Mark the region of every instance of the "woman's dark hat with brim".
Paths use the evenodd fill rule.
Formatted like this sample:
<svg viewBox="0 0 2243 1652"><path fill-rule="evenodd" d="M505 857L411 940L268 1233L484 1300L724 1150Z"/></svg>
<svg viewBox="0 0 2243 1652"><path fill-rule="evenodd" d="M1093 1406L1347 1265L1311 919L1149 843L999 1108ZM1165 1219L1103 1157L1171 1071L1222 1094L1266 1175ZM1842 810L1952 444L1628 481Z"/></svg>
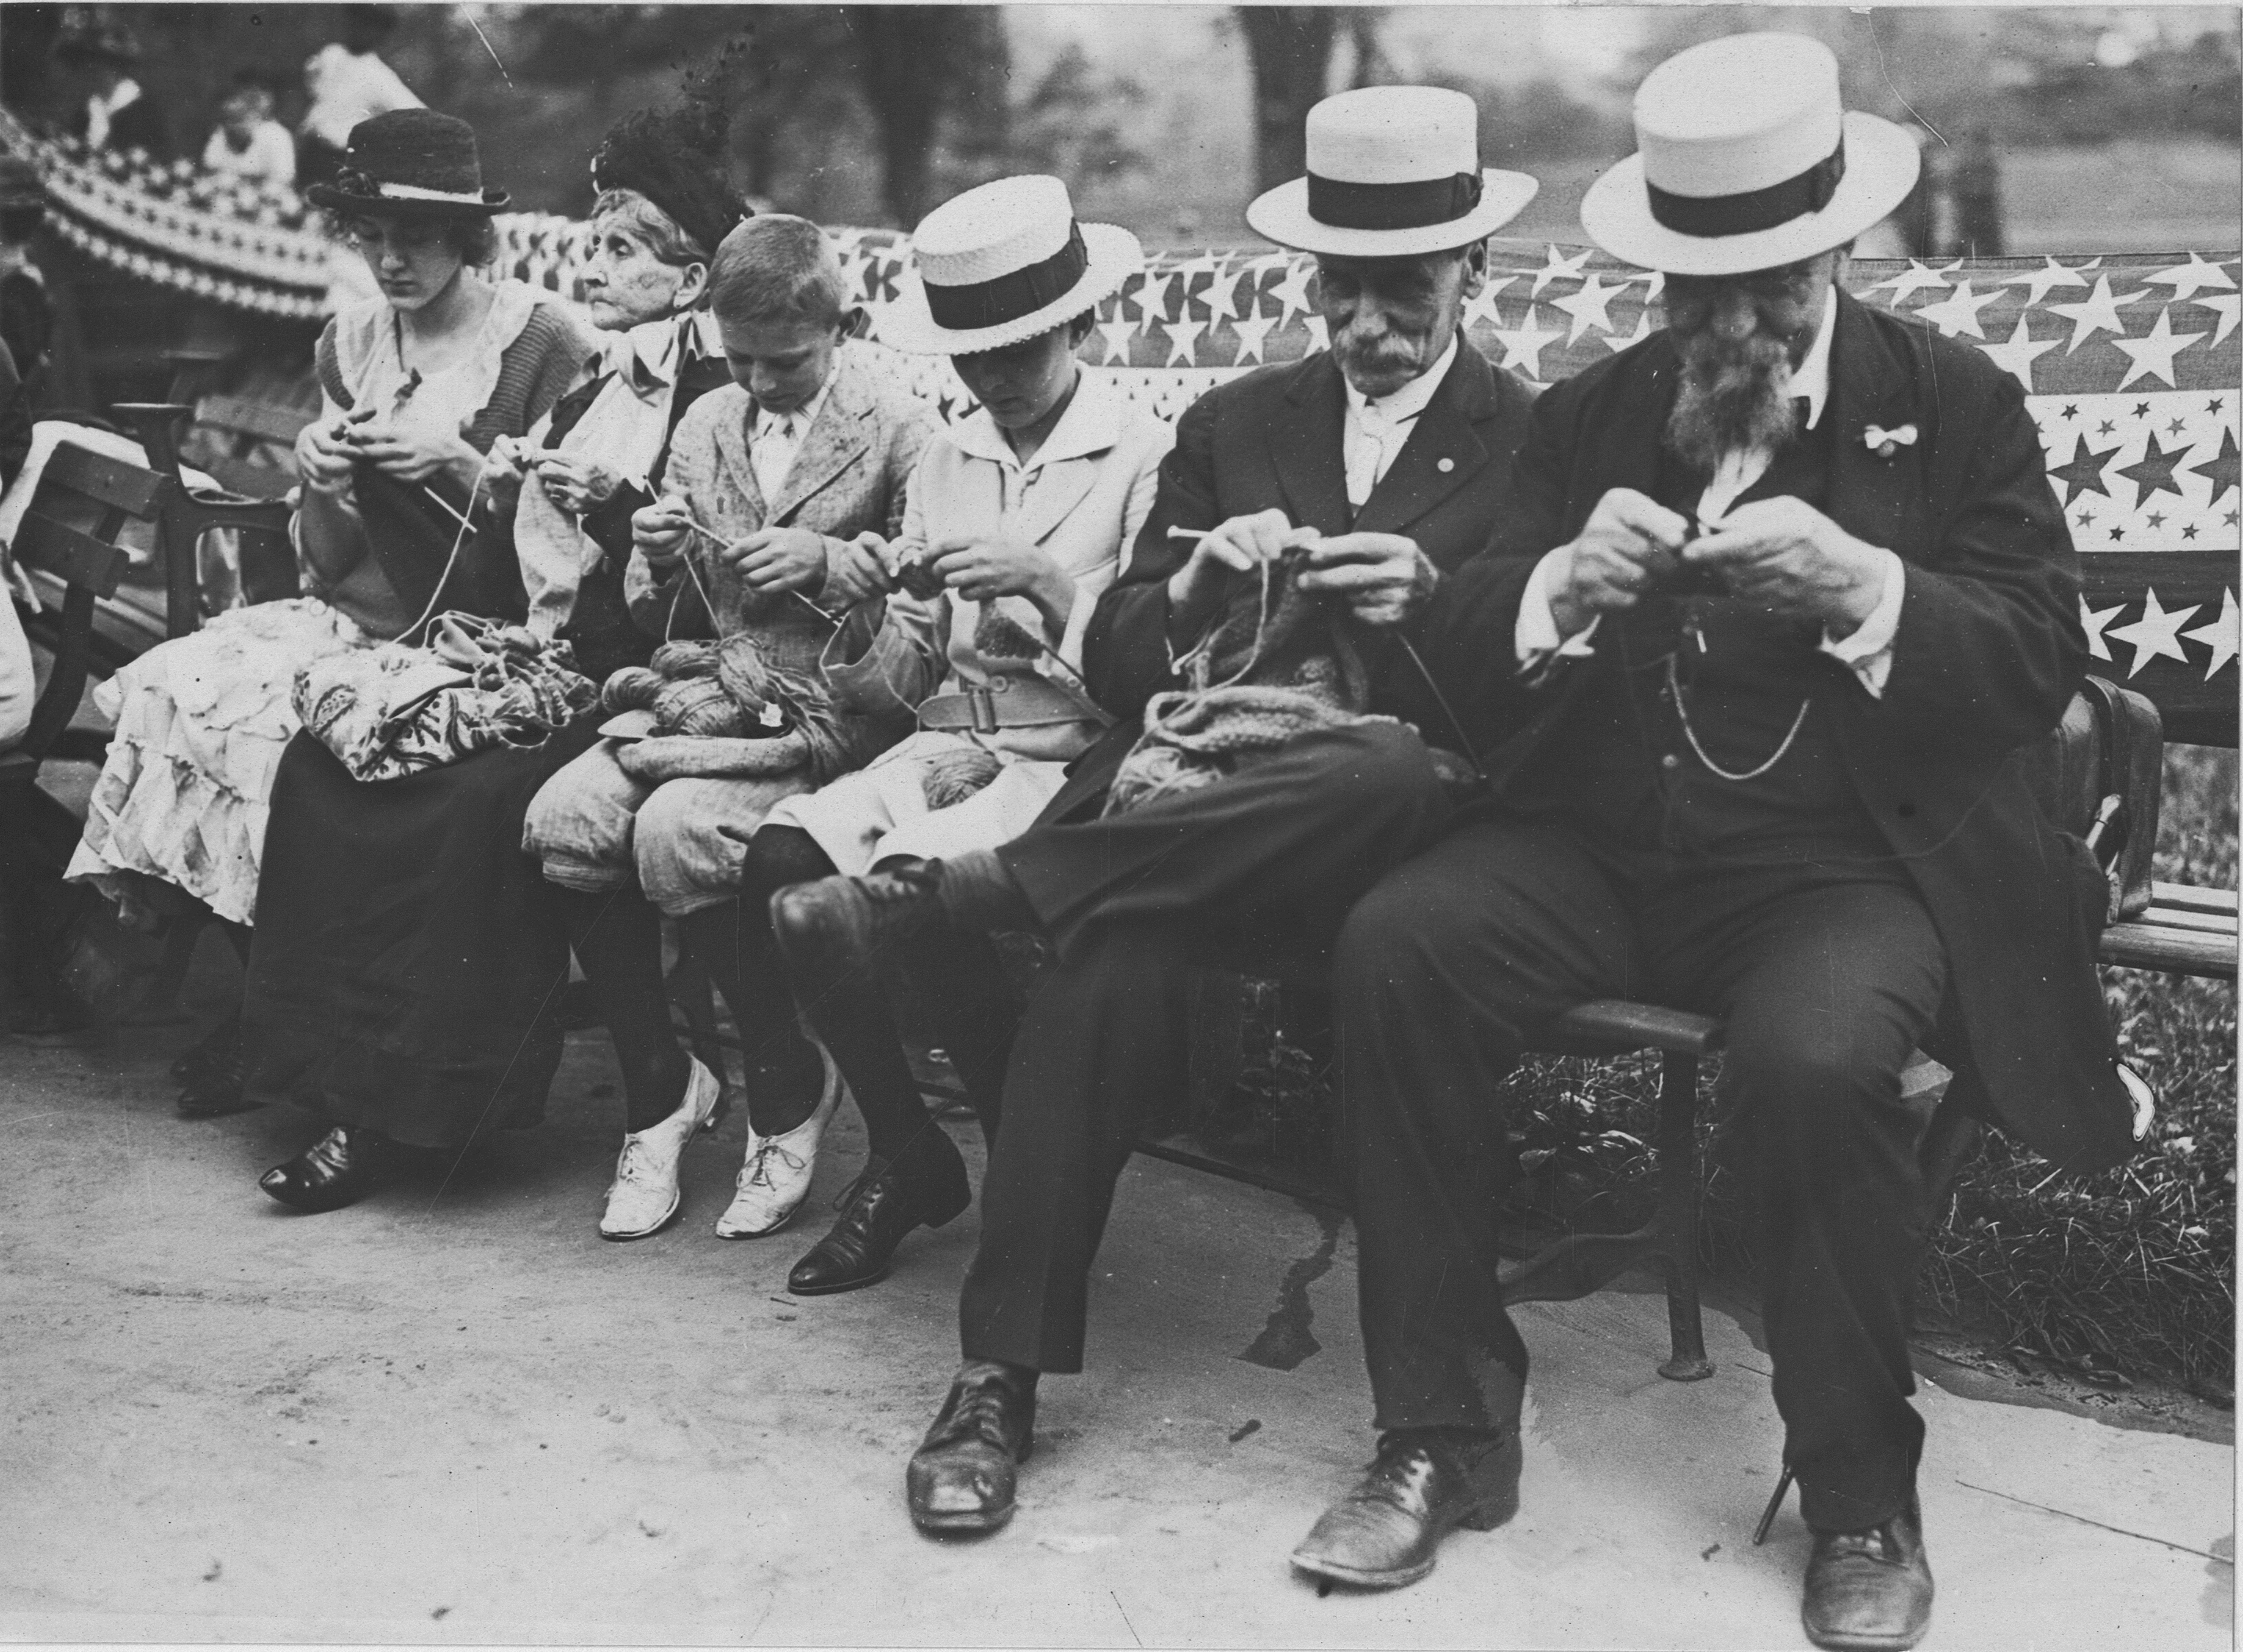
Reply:
<svg viewBox="0 0 2243 1652"><path fill-rule="evenodd" d="M670 113L639 111L623 118L607 133L590 165L596 192L623 189L643 196L711 255L731 229L752 213L723 173L718 154L728 122L726 111L696 102Z"/></svg>
<svg viewBox="0 0 2243 1652"><path fill-rule="evenodd" d="M378 114L354 126L335 181L313 185L305 193L313 206L339 212L398 216L487 216L505 209L510 198L506 191L483 188L475 133L467 123L429 109L409 109Z"/></svg>

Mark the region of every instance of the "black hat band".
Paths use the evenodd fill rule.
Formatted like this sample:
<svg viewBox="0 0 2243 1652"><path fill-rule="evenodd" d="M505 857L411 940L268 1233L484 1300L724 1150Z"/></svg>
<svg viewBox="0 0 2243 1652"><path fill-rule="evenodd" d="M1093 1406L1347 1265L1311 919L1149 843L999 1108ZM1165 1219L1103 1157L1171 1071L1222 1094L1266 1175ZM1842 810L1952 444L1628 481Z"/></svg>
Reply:
<svg viewBox="0 0 2243 1652"><path fill-rule="evenodd" d="M1836 150L1805 172L1761 189L1738 194L1701 198L1675 195L1646 181L1652 216L1660 225L1681 234L1708 238L1742 235L1774 228L1826 207L1846 172L1842 133Z"/></svg>
<svg viewBox="0 0 2243 1652"><path fill-rule="evenodd" d="M1063 297L1080 281L1088 267L1088 253L1079 225L1071 224L1068 241L1052 256L988 281L959 286L945 286L922 281L930 314L938 326L951 331L975 331L1000 326L1031 314Z"/></svg>
<svg viewBox="0 0 2243 1652"><path fill-rule="evenodd" d="M1336 180L1310 172L1307 176L1309 216L1319 224L1336 228L1386 231L1432 227L1464 218L1479 206L1483 190L1483 177L1477 171L1437 179L1402 183L1361 183Z"/></svg>

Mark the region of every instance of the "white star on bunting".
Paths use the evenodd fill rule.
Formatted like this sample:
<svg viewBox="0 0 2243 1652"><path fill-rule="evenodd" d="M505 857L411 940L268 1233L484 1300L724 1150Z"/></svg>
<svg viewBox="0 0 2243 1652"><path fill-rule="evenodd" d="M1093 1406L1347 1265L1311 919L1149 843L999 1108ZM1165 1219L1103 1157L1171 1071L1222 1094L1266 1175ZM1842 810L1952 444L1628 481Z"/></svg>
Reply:
<svg viewBox="0 0 2243 1652"><path fill-rule="evenodd" d="M1530 302L1518 328L1507 329L1499 327L1495 330L1506 352L1502 366L1507 369L1523 365L1526 376L1537 382L1543 381L1539 356L1549 342L1561 336L1557 329L1541 329L1536 326L1537 307Z"/></svg>
<svg viewBox="0 0 2243 1652"><path fill-rule="evenodd" d="M1237 317L1231 324L1240 341L1236 361L1241 366L1250 358L1257 361L1265 360L1263 354L1267 333L1278 323L1273 319L1263 315Z"/></svg>
<svg viewBox="0 0 2243 1652"><path fill-rule="evenodd" d="M2046 307L2051 312L2072 320L2074 327L2066 354L2073 353L2097 331L2108 330L2123 337L2126 324L2116 312L2118 306L2133 304L2151 296L2145 291L2118 298L2111 293L2108 275L2098 275L2089 298L2076 304L2051 302Z"/></svg>
<svg viewBox="0 0 2243 1652"><path fill-rule="evenodd" d="M2234 590L2223 588L2220 614L2218 618L2183 635L2187 640L2204 643L2212 651L2212 658L2205 674L2206 682L2237 657L2239 651L2239 630L2243 628Z"/></svg>
<svg viewBox="0 0 2243 1652"><path fill-rule="evenodd" d="M1235 269L1216 267L1211 283L1201 298L1209 307L1211 321L1236 319L1236 296L1239 273Z"/></svg>
<svg viewBox="0 0 2243 1652"><path fill-rule="evenodd" d="M2041 354L2057 347L2058 339L2034 342L2030 337L2024 315L2021 312L2011 335L2006 342L1984 344L1984 353L2019 380L2028 395L2033 394L2032 363Z"/></svg>
<svg viewBox="0 0 2243 1652"><path fill-rule="evenodd" d="M1165 320L1169 288L1174 278L1173 273L1148 271L1136 292L1130 295L1138 305L1140 320L1147 322Z"/></svg>
<svg viewBox="0 0 2243 1652"><path fill-rule="evenodd" d="M2191 252L2188 264L2175 266L2145 276L2145 281L2172 286L2174 301L2190 299L2199 287L2234 291L2236 284L2219 265L2206 261L2198 253Z"/></svg>
<svg viewBox="0 0 2243 1652"><path fill-rule="evenodd" d="M2210 347L2217 347L2239 324L2239 311L2243 311L2243 294L2228 294L2207 298L2192 298L2186 301L2195 306L2213 310L2219 319Z"/></svg>
<svg viewBox="0 0 2243 1652"><path fill-rule="evenodd" d="M2039 306L2051 288L2060 286L2086 288L2090 283L2073 270L2061 264L2053 256L2046 256L2044 269L2016 274L2005 279L2003 284L2024 285L2030 288L2025 301L2026 307Z"/></svg>
<svg viewBox="0 0 2243 1652"><path fill-rule="evenodd" d="M1329 328L1325 320L1321 314L1307 314L1303 317L1303 323L1310 335L1310 353L1329 348Z"/></svg>
<svg viewBox="0 0 2243 1652"><path fill-rule="evenodd" d="M1201 320L1180 319L1164 323L1170 340L1170 351L1163 366L1193 365L1193 346L1198 335L1209 325Z"/></svg>
<svg viewBox="0 0 2243 1652"><path fill-rule="evenodd" d="M1529 298L1537 297L1550 280L1580 276L1588 259L1593 255L1593 249L1585 247L1571 259L1561 256L1558 246L1550 243L1547 246L1548 263L1535 273Z"/></svg>
<svg viewBox="0 0 2243 1652"><path fill-rule="evenodd" d="M1122 318L1117 305L1117 319L1112 321L1102 321L1096 324L1097 330L1104 338L1107 346L1102 365L1113 365L1117 360L1126 365L1129 359L1129 342L1139 328L1139 321Z"/></svg>
<svg viewBox="0 0 2243 1652"><path fill-rule="evenodd" d="M2150 333L2139 341L2121 336L2113 338L2111 344L2128 355L2132 365L2117 387L2122 390L2137 378L2149 374L2163 379L2169 387L2177 387L2172 360L2179 352L2206 336L2200 333L2172 334L2170 323L2170 309L2159 308Z"/></svg>
<svg viewBox="0 0 2243 1652"><path fill-rule="evenodd" d="M2091 657L2109 661L2112 657L2104 639L2104 630L2124 611L2124 603L2098 610L2089 610L2084 596L2079 598L2081 619Z"/></svg>
<svg viewBox="0 0 2243 1652"><path fill-rule="evenodd" d="M2144 617L2127 625L2109 630L2110 638L2132 645L2136 652L2127 677L2135 676L2153 657L2170 657L2186 664L2186 655L2179 640L2179 629L2197 610L2197 604L2174 610L2164 610L2152 586L2146 590Z"/></svg>
<svg viewBox="0 0 2243 1652"><path fill-rule="evenodd" d="M1566 313L1573 319L1566 343L1572 346L1592 324L1609 332L1613 327L1607 313L1610 302L1623 288L1602 287L1595 272L1588 273L1580 289L1569 296L1551 300L1553 308Z"/></svg>
<svg viewBox="0 0 2243 1652"><path fill-rule="evenodd" d="M1894 277L1871 285L1856 296L1864 296L1880 287L1889 286L1894 288L1890 301L1891 307L1897 308L1902 301L1919 288L1943 289L1951 285L1944 277L1961 266L1963 260L1957 260L1943 272L1932 272L1920 261L1911 260L1907 270Z"/></svg>
<svg viewBox="0 0 2243 1652"><path fill-rule="evenodd" d="M1278 300L1282 307L1278 320L1281 326L1296 310L1305 311L1309 308L1308 287L1311 276L1311 268L1304 263L1287 266L1283 278L1271 291L1271 295Z"/></svg>
<svg viewBox="0 0 2243 1652"><path fill-rule="evenodd" d="M1499 295L1519 278L1508 276L1486 281L1479 291L1467 301L1463 313L1463 324L1468 333L1476 321L1485 320L1491 325L1499 325L1501 318L1496 301Z"/></svg>
<svg viewBox="0 0 2243 1652"><path fill-rule="evenodd" d="M1635 331L1624 339L1615 332L1608 333L1602 341L1611 349L1616 353L1629 348L1649 335L1651 329L1651 318L1648 307L1639 314Z"/></svg>
<svg viewBox="0 0 2243 1652"><path fill-rule="evenodd" d="M1977 320L1977 311L1998 297L1994 293L1974 297L1970 283L1965 280L1939 303L1925 305L1914 312L1914 318L1931 322L1950 338L1966 333L1971 337L1983 340L1984 336Z"/></svg>

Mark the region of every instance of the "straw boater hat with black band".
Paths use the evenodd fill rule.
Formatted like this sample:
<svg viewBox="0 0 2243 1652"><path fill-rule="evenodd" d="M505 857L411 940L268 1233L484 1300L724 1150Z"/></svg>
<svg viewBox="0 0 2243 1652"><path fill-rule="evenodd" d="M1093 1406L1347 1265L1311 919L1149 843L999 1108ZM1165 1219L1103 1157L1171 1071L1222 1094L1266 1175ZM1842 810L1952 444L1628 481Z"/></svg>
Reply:
<svg viewBox="0 0 2243 1652"><path fill-rule="evenodd" d="M1582 201L1581 221L1592 240L1615 257L1673 275L1736 275L1778 267L1842 246L1897 208L1916 180L1921 160L1915 142L1894 123L1842 107L1837 60L1826 45L1806 36L1755 33L1723 37L1689 48L1654 69L1637 92L1633 111L1640 152L1599 179Z"/></svg>
<svg viewBox="0 0 2243 1652"><path fill-rule="evenodd" d="M1479 166L1478 107L1465 93L1436 87L1380 86L1346 91L1322 100L1310 110L1304 123L1306 175L1258 196L1247 209L1247 221L1256 233L1282 246L1316 254L1368 258L1409 256L1457 249L1488 237L1526 206L1538 190L1537 179L1523 173Z"/></svg>
<svg viewBox="0 0 2243 1652"><path fill-rule="evenodd" d="M428 109L408 109L375 115L353 127L335 181L313 185L305 193L313 206L334 211L398 216L489 216L505 209L510 198L506 191L483 188L475 133L467 123Z"/></svg>
<svg viewBox="0 0 2243 1652"><path fill-rule="evenodd" d="M914 354L967 354L998 349L1033 338L1096 307L1143 267L1143 254L1136 236L1119 226L1076 221L1066 185L1056 177L1030 175L997 180L964 192L931 212L912 237L915 271L900 280L898 299L879 320L879 337L892 347Z"/></svg>

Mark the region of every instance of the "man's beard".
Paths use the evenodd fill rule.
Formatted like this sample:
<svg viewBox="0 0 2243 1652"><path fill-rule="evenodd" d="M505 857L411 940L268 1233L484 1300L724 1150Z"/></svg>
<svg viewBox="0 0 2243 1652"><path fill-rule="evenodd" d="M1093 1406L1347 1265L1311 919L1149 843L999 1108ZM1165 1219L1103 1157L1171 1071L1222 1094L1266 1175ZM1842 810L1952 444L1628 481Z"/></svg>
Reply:
<svg viewBox="0 0 2243 1652"><path fill-rule="evenodd" d="M1728 341L1708 326L1694 333L1674 335L1681 362L1681 389L1665 431L1667 449L1695 469L1710 473L1731 452L1774 451L1794 437L1798 424L1791 393L1791 365L1785 341L1758 331L1741 341Z"/></svg>

